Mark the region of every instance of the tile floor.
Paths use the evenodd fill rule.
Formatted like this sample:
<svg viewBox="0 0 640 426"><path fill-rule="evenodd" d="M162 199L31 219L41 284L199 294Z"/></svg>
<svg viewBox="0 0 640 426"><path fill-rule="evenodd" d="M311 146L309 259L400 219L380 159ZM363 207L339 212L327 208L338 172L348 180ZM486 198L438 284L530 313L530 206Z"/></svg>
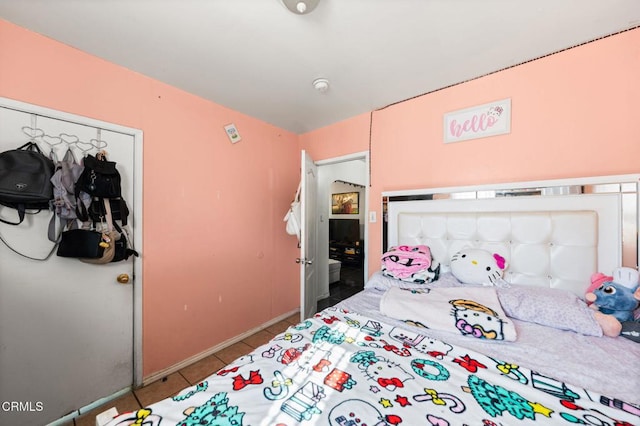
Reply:
<svg viewBox="0 0 640 426"><path fill-rule="evenodd" d="M63 426L95 426L95 416L111 407L116 407L119 413L129 412L174 395L184 388L198 383L203 379L214 373L226 365L272 339L275 335L285 331L288 327L299 323L299 315L295 314L258 332L220 351L144 387L132 391L121 397L91 411L68 422Z"/></svg>
<svg viewBox="0 0 640 426"><path fill-rule="evenodd" d="M246 354L270 340L276 335L286 330L289 326L299 324L299 314L295 314L258 332L220 351L144 387L129 392L121 397L78 417L63 426L95 426L95 416L111 407L116 407L119 413L133 411L165 398L172 396L184 388L198 383L203 379L214 373L237 358ZM318 311L333 305L363 289L363 269L346 266L341 268L341 280L330 285L330 297L318 301Z"/></svg>
<svg viewBox="0 0 640 426"><path fill-rule="evenodd" d="M340 301L349 297L364 289L364 278L363 271L361 267L346 266L343 264L340 271L340 281L330 284L330 297L318 301L317 310L320 311L325 308L334 305Z"/></svg>

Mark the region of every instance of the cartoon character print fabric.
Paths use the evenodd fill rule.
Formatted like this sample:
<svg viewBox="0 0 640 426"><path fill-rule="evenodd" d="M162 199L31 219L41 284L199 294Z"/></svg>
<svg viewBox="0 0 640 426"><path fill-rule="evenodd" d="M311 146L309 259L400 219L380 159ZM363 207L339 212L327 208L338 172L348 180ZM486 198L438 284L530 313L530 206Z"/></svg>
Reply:
<svg viewBox="0 0 640 426"><path fill-rule="evenodd" d="M432 257L430 248L425 245L418 245L414 246L404 245L393 247L384 253L381 259L382 263L382 273L387 276L408 282L417 283L427 283L437 280L440 272L440 265Z"/></svg>
<svg viewBox="0 0 640 426"><path fill-rule="evenodd" d="M455 319L456 328L464 335L470 335L474 337L492 340L505 340L504 325L506 321L501 319L499 314L494 310L482 304L472 300L462 299L450 300L450 304L454 307L453 315Z"/></svg>
<svg viewBox="0 0 640 426"><path fill-rule="evenodd" d="M466 247L456 253L451 257L450 262L451 272L461 283L478 285L507 287L508 285L502 278L505 270L508 266L506 259L497 253L492 253L486 250Z"/></svg>
<svg viewBox="0 0 640 426"><path fill-rule="evenodd" d="M434 340L425 335L391 326L355 313L330 308L294 327L194 386L185 389L176 395L132 413L124 413L110 422L109 426L138 424L151 425L283 426L306 425L354 426L431 425L503 425L568 424L631 425L640 423L640 411L638 407L589 392L541 375L504 360L494 359L466 349Z"/></svg>
<svg viewBox="0 0 640 426"><path fill-rule="evenodd" d="M413 324L419 324L425 328L445 331L481 339L503 341L516 341L517 334L514 324L506 315L499 301L495 288L485 287L422 288L418 289L405 289L397 287L392 287L385 292L380 301L380 312L389 317Z"/></svg>

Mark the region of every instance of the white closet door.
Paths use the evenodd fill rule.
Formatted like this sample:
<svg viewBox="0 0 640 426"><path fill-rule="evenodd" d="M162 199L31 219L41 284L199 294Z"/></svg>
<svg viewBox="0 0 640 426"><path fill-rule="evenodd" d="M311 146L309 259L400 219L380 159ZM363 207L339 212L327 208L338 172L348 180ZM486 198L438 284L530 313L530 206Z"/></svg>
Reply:
<svg viewBox="0 0 640 426"><path fill-rule="evenodd" d="M87 264L75 259L57 257L54 253L47 261L35 261L19 256L0 243L0 401L20 402L18 408L0 412L0 424L40 425L53 421L83 406L131 386L133 382L133 284L119 284L115 278L121 274L127 274L133 279L133 259L104 265ZM33 115L0 107L0 151L17 148L29 140L22 127L36 127L53 136L62 135L67 142L75 140L73 135L86 142L99 138L107 142L108 158L117 162L122 178L123 194L133 213L134 136L40 116L33 123ZM0 235L15 249L36 258L46 256L53 244L47 239L47 229L51 213L43 211L29 216L22 225L12 226L0 223ZM66 143L50 146L58 140L43 137L36 139L41 149L47 153L53 148L61 159L67 148ZM14 210L0 206L0 216L13 219L16 215ZM89 145L71 145L79 161L83 155L81 149L88 149ZM130 227L135 222L130 216Z"/></svg>

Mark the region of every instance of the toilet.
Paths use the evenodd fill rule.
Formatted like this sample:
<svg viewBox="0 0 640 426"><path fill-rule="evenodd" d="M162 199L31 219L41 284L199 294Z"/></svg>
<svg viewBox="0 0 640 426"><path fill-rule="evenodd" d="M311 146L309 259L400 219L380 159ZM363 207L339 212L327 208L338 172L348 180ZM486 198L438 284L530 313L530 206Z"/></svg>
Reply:
<svg viewBox="0 0 640 426"><path fill-rule="evenodd" d="M340 281L340 274L341 262L337 260L333 259L329 259L328 261L329 271L329 284Z"/></svg>

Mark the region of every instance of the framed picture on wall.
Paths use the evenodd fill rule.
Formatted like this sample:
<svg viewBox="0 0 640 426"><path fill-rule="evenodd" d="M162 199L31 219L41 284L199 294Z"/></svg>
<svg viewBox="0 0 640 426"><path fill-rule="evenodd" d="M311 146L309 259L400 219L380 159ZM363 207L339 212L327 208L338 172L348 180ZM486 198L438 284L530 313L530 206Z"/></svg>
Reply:
<svg viewBox="0 0 640 426"><path fill-rule="evenodd" d="M358 203L359 199L359 192L347 192L345 193L340 193L332 194L332 214L359 214L359 207Z"/></svg>

